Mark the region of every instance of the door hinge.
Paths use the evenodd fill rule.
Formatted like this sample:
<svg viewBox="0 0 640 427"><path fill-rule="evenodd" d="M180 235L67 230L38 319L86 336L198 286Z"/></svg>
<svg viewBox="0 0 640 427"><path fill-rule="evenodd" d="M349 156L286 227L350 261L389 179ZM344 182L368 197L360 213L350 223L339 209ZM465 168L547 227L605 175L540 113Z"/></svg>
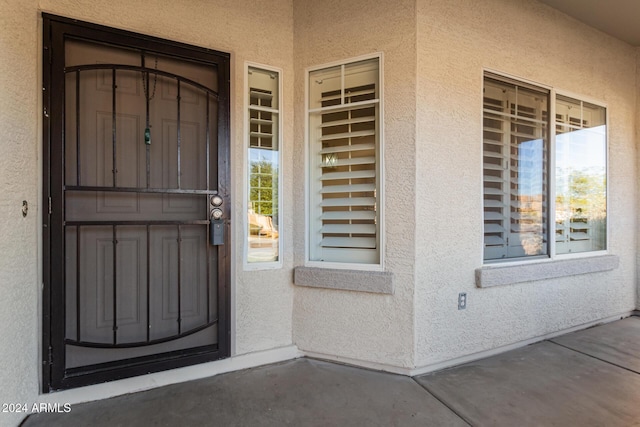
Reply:
<svg viewBox="0 0 640 427"><path fill-rule="evenodd" d="M52 199L50 196L48 199L48 214L51 215L52 213Z"/></svg>

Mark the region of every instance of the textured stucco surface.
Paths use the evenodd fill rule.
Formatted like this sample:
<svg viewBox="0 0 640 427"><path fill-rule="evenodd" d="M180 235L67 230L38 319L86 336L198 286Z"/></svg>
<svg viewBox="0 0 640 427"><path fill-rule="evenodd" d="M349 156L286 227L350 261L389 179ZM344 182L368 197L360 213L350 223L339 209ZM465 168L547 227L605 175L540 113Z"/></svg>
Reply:
<svg viewBox="0 0 640 427"><path fill-rule="evenodd" d="M106 5L87 0L60 0L52 1L0 0L0 156L0 183L2 191L0 202L0 281L3 294L0 305L3 344L0 348L1 383L0 402L36 402L39 390L40 300L41 260L38 255L38 242L41 237L38 192L41 185L41 128L39 122L41 75L40 71L41 11L223 51L231 52L231 105L232 184L234 195L233 233L236 242L242 242L242 164L244 152L242 129L243 114L244 64L246 60L282 68L284 83L283 112L286 117L293 117L293 45L292 2L288 0L266 0L257 9L255 1L245 0L230 2L222 0L209 1L189 0L181 2L115 0ZM242 247L237 243L233 249L236 263L233 273L235 308L235 353L239 354L291 345L293 288L292 282L291 223L285 219L285 229L281 234L285 240L285 261L283 269L255 272L242 272ZM283 130L285 165L282 176L291 176L291 162L293 127L290 120L285 120ZM22 417L0 414L0 425L11 425ZM285 179L283 194L285 200L291 200L291 180ZM28 200L30 208L27 218L21 216L21 200ZM292 204L284 203L284 218L291 218Z"/></svg>
<svg viewBox="0 0 640 427"><path fill-rule="evenodd" d="M413 325L414 230L415 190L415 2L411 0L391 1L328 1L295 0L294 6L295 100L295 176L304 176L304 68L377 52L384 53L384 165L385 169L384 218L386 245L385 271L394 273L395 295L388 295L299 287L295 291L293 340L301 350L405 367L412 365ZM296 180L294 191L295 217L295 265L304 265L304 181Z"/></svg>
<svg viewBox="0 0 640 427"><path fill-rule="evenodd" d="M521 341L633 310L636 303L636 230L636 205L637 183L635 133L635 112L636 54L635 49L578 22L540 3L522 0L490 0L479 2L471 0L436 1L418 0L417 152L416 309L416 367L423 366ZM482 266L482 189L481 98L483 68L495 70L607 103L609 115L609 197L610 253L620 256L619 268L611 271L482 289L475 287L474 270ZM467 310L457 310L458 292L467 292Z"/></svg>
<svg viewBox="0 0 640 427"><path fill-rule="evenodd" d="M0 233L0 320L2 342L0 346L0 403L33 401L38 389L38 261L37 243L38 217L38 117L37 112L38 90L38 24L35 2L1 0L0 5ZM23 415L0 413L0 425L16 425ZM22 218L21 207L23 199L28 201L30 208L27 218Z"/></svg>
<svg viewBox="0 0 640 427"><path fill-rule="evenodd" d="M351 270L344 270L320 268L308 267L296 267L294 271L294 283L298 286L303 286L324 288L389 294L393 294L393 273L389 272Z"/></svg>
<svg viewBox="0 0 640 427"><path fill-rule="evenodd" d="M619 264L619 257L615 255L606 255L604 256L558 260L547 262L537 262L511 266L502 266L494 265L476 269L476 286L482 288L527 282L552 279L575 275L579 275L612 270L618 268Z"/></svg>

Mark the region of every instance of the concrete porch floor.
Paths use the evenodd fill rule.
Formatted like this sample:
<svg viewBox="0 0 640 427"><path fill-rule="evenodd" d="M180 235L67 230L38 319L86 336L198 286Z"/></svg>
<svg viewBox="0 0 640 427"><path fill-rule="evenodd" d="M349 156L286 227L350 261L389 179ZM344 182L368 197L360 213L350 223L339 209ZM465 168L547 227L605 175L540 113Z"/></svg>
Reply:
<svg viewBox="0 0 640 427"><path fill-rule="evenodd" d="M640 426L640 317L629 318L566 335L457 367L412 378L308 359L300 359L212 377L100 401L74 405L70 413L35 414L26 419L22 426L91 426L95 427L142 426L440 426Z"/></svg>

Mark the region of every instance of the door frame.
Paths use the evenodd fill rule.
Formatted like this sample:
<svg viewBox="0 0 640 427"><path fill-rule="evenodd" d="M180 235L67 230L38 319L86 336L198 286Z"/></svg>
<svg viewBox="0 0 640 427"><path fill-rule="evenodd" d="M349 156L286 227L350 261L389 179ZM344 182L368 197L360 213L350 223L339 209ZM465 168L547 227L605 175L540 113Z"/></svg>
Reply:
<svg viewBox="0 0 640 427"><path fill-rule="evenodd" d="M231 207L229 118L230 112L230 54L218 51L53 15L42 12L43 22L43 197L42 203L43 235L42 352L42 389L45 393L207 362L230 357L231 324L230 319L230 299L231 253L230 230ZM219 95L218 124L218 192L224 199L223 207L225 222L225 245L219 246L218 305L218 344L216 349L206 348L181 350L161 355L147 356L117 367L105 366L98 370L84 372L78 375L70 375L65 369L65 326L64 253L56 253L53 243L64 242L64 181L64 95L65 87L64 64L64 42L68 37L164 54L175 58L217 66ZM61 176L51 177L52 170L59 171Z"/></svg>

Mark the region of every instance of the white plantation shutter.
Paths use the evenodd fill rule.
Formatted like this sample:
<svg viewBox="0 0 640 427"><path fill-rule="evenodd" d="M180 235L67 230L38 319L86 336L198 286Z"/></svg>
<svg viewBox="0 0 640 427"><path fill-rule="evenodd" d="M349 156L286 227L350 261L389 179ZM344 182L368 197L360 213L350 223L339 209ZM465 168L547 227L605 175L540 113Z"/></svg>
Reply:
<svg viewBox="0 0 640 427"><path fill-rule="evenodd" d="M375 58L311 72L309 83L310 107L309 105L311 187L310 226L310 260L317 261L376 264L380 262L379 247L379 208L378 204L379 184L379 107L380 99L379 76L379 59Z"/></svg>
<svg viewBox="0 0 640 427"><path fill-rule="evenodd" d="M490 260L542 255L547 254L547 196L548 106L548 93L508 81L504 81L485 76L483 103L483 180L484 212L484 259Z"/></svg>

